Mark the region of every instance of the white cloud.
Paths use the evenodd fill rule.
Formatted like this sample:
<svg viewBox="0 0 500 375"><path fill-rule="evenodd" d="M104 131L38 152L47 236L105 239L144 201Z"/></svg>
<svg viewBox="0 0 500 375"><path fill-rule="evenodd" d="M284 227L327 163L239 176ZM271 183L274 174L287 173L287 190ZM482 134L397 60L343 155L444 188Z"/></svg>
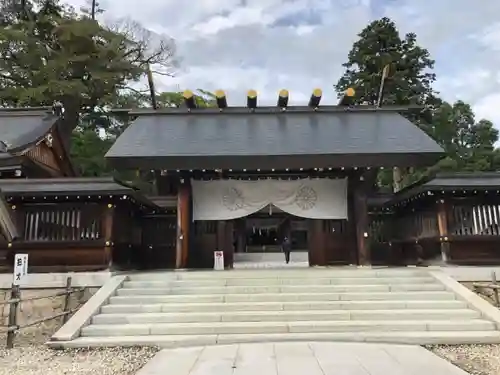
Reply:
<svg viewBox="0 0 500 375"><path fill-rule="evenodd" d="M183 67L175 78L163 81L157 85L166 88L183 88L226 89L230 103L242 104L248 89L253 88L259 90L259 99L273 103L280 88L289 88L292 102L304 104L313 88L322 87L325 93L325 102L334 103L335 97L332 87L342 72L341 64L346 60L347 54L359 31L370 21L385 15L395 20L402 32L415 32L421 45L429 50L436 60L437 88L447 100L463 99L474 105L479 115L491 118L500 126L500 28L500 2L492 1L482 2L480 6L469 0L412 1L408 0L206 0L187 3L179 0L143 0L139 3L134 0L100 0L109 17L132 17L146 27L168 34L176 39ZM83 0L71 0L73 4L86 2ZM284 24L283 19L288 19L288 25Z"/></svg>

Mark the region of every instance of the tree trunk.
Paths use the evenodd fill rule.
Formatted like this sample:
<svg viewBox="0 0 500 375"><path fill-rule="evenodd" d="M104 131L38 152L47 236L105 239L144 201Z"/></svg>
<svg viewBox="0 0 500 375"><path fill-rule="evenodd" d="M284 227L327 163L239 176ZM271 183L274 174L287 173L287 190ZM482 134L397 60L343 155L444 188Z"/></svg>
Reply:
<svg viewBox="0 0 500 375"><path fill-rule="evenodd" d="M69 100L63 101L64 112L62 121L59 122L59 130L63 145L68 153L70 152L72 133L74 129L78 126L80 117L80 107L78 103L71 99Z"/></svg>

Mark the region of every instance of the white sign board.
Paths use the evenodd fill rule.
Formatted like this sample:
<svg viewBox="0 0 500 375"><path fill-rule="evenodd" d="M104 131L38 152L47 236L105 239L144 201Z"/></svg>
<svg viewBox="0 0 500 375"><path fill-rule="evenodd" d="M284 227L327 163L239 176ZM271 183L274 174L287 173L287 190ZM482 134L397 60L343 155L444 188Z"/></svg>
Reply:
<svg viewBox="0 0 500 375"><path fill-rule="evenodd" d="M16 285L20 285L20 284L23 279L28 273L28 254L16 254L15 257L14 265L13 284Z"/></svg>
<svg viewBox="0 0 500 375"><path fill-rule="evenodd" d="M224 256L223 251L215 251L214 254L214 270L219 270L217 271L224 270Z"/></svg>

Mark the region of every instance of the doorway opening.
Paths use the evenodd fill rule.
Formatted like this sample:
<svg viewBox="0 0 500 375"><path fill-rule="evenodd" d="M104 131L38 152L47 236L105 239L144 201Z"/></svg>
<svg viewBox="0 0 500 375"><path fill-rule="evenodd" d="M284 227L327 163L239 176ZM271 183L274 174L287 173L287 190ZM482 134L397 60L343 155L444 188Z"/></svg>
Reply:
<svg viewBox="0 0 500 375"><path fill-rule="evenodd" d="M235 267L258 267L263 264L269 266L284 263L284 256L282 253L281 245L285 236L290 239L292 246L292 252L291 259L293 264L303 263L305 267L308 264L307 219L296 217L274 207L268 207L256 213L237 220L234 226L234 253Z"/></svg>

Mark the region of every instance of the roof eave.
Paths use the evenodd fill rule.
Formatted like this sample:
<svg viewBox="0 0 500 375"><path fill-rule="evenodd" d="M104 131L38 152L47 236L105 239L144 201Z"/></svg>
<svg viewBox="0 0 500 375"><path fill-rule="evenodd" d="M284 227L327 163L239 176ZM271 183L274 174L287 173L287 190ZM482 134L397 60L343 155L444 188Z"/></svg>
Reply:
<svg viewBox="0 0 500 375"><path fill-rule="evenodd" d="M111 166L118 169L141 169L194 170L232 169L239 170L247 169L251 170L260 169L264 170L279 169L319 168L330 167L334 168L375 167L416 167L432 165L443 157L443 152L410 153L344 154L314 154L276 155L255 155L193 156L114 156L108 153L105 157Z"/></svg>

